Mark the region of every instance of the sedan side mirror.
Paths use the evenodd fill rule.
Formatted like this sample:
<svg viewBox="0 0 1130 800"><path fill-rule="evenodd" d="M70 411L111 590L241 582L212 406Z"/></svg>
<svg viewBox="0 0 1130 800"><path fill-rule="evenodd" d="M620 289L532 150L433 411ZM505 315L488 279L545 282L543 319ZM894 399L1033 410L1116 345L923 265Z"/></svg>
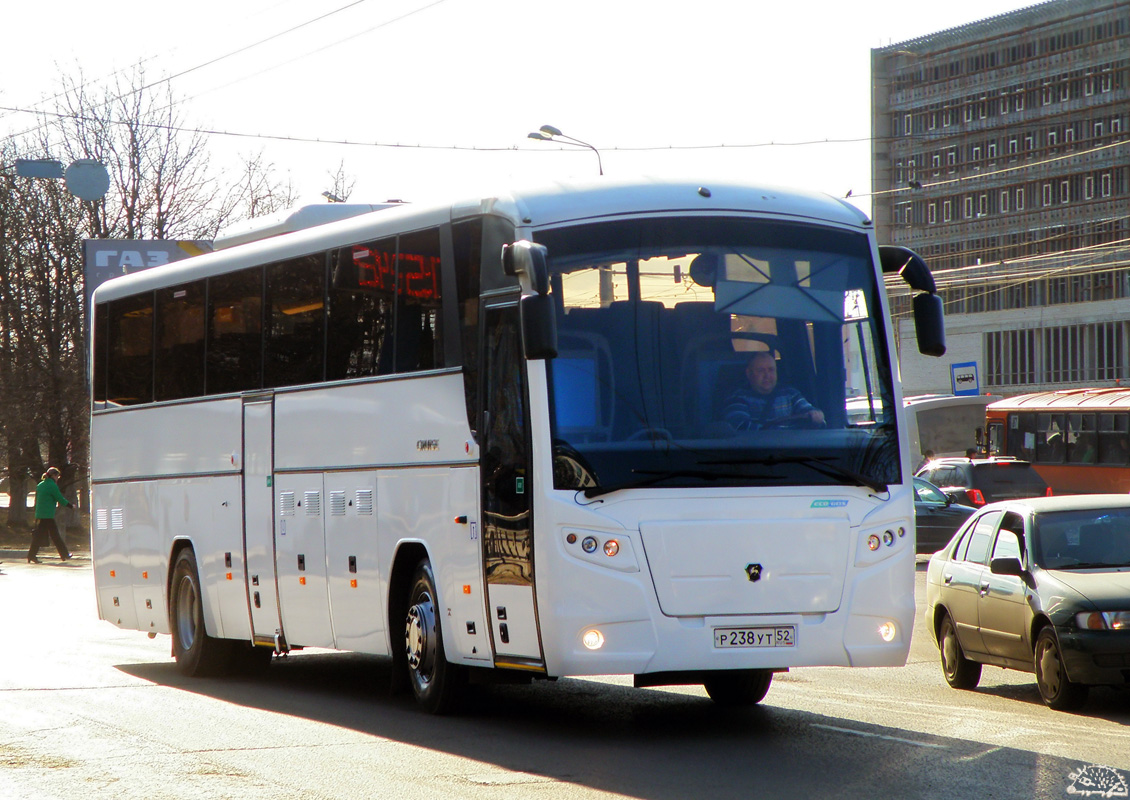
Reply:
<svg viewBox="0 0 1130 800"><path fill-rule="evenodd" d="M1006 558L995 558L990 561L990 570L992 574L1005 575L1023 576L1025 571L1019 559L1014 557Z"/></svg>

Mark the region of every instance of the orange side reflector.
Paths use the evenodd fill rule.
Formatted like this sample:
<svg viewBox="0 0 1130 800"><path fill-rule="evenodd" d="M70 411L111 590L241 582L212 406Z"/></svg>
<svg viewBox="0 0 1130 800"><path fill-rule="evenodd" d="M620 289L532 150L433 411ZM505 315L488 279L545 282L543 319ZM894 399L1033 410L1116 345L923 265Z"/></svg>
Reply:
<svg viewBox="0 0 1130 800"><path fill-rule="evenodd" d="M232 579L232 574L233 573L230 572L226 573L226 579L229 581L233 580Z"/></svg>
<svg viewBox="0 0 1130 800"><path fill-rule="evenodd" d="M357 588L357 581L356 579L352 579L351 578L350 583L351 588Z"/></svg>
<svg viewBox="0 0 1130 800"><path fill-rule="evenodd" d="M143 571L142 575L143 579L148 579L148 573L147 571Z"/></svg>
<svg viewBox="0 0 1130 800"><path fill-rule="evenodd" d="M111 570L109 574L111 578L116 576L116 572L115 570Z"/></svg>
<svg viewBox="0 0 1130 800"><path fill-rule="evenodd" d="M299 576L299 581L300 585L306 585L306 579L304 576L300 577Z"/></svg>
<svg viewBox="0 0 1130 800"><path fill-rule="evenodd" d="M469 585L463 585L463 593L466 594L471 594L471 586Z"/></svg>

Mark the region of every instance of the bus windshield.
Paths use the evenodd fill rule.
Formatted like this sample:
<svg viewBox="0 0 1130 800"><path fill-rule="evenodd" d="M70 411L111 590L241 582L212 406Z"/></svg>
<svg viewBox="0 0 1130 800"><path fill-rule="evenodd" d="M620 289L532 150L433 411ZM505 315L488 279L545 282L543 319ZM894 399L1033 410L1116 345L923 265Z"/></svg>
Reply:
<svg viewBox="0 0 1130 800"><path fill-rule="evenodd" d="M551 284L558 306L558 357L547 362L556 488L600 493L628 487L863 485L878 489L901 479L889 353L870 243L864 234L828 227L749 218L688 216L623 220L542 230L534 237L548 248Z"/></svg>

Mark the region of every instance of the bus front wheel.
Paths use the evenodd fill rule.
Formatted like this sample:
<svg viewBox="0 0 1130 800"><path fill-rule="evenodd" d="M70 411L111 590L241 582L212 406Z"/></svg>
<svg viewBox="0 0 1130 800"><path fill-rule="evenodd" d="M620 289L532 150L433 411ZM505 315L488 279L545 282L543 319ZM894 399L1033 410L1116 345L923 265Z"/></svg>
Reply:
<svg viewBox="0 0 1130 800"><path fill-rule="evenodd" d="M704 687L709 697L718 705L729 707L746 707L758 704L766 695L770 687L773 675L772 671L763 669L735 670L714 672L704 679Z"/></svg>
<svg viewBox="0 0 1130 800"><path fill-rule="evenodd" d="M458 699L462 675L458 666L450 664L445 658L440 623L438 616L434 575L429 560L423 559L417 565L410 586L405 624L405 650L409 683L419 705L429 713L444 714L452 711Z"/></svg>
<svg viewBox="0 0 1130 800"><path fill-rule="evenodd" d="M173 640L173 653L180 670L188 676L207 676L220 674L227 669L231 653L230 642L210 636L206 633L203 612L202 592L195 554L191 548L186 548L179 553L174 565L170 595L170 618Z"/></svg>

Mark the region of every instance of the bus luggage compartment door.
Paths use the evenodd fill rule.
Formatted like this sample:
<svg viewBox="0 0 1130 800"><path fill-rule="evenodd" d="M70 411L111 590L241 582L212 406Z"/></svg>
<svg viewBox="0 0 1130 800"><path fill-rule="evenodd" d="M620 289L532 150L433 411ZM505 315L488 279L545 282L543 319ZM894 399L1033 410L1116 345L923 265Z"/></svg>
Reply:
<svg viewBox="0 0 1130 800"><path fill-rule="evenodd" d="M246 568L247 596L249 601L253 640L260 644L273 643L281 627L276 586L273 505L273 401L268 398L243 403L244 431L243 464L244 518L243 543Z"/></svg>

